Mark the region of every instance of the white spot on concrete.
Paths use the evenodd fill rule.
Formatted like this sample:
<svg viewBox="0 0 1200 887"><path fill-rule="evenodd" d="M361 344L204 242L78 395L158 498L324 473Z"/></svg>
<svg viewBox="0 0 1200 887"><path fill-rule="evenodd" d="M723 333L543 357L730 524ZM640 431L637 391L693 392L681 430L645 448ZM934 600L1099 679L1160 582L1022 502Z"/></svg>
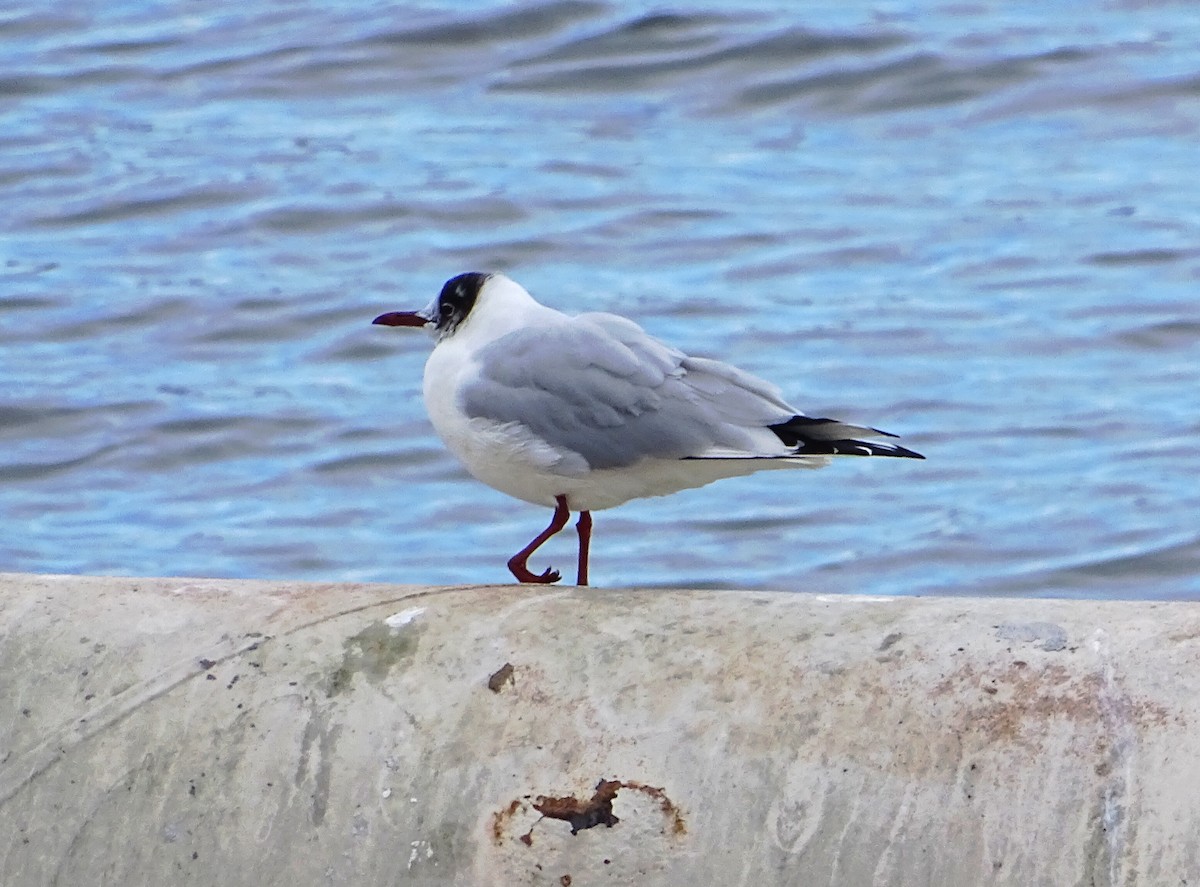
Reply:
<svg viewBox="0 0 1200 887"><path fill-rule="evenodd" d="M411 849L407 867L410 871L413 866L418 860L422 847L424 850L424 858L429 859L433 857L433 851L430 843L423 840L411 841Z"/></svg>
<svg viewBox="0 0 1200 887"><path fill-rule="evenodd" d="M196 584L189 584L172 588L170 591L171 594L179 595L186 594L195 594L210 593L216 590L213 586L208 586Z"/></svg>
<svg viewBox="0 0 1200 887"><path fill-rule="evenodd" d="M426 611L424 607L412 607L387 617L384 621L392 630L397 630L410 623Z"/></svg>
<svg viewBox="0 0 1200 887"><path fill-rule="evenodd" d="M1043 651L1054 652L1065 650L1068 644L1068 634L1059 624L1043 621L1026 623L1008 622L1000 624L996 629L997 639L1029 643L1037 643ZM1097 641L1093 639L1092 644L1095 650Z"/></svg>
<svg viewBox="0 0 1200 887"><path fill-rule="evenodd" d="M390 788L384 788L381 793L382 799L388 799L391 797L392 791Z"/></svg>
<svg viewBox="0 0 1200 887"><path fill-rule="evenodd" d="M257 593L254 589L246 587L249 583L239 583L229 584L217 581L205 581L203 582L191 583L171 588L169 593L176 595L221 595L239 597L247 597Z"/></svg>

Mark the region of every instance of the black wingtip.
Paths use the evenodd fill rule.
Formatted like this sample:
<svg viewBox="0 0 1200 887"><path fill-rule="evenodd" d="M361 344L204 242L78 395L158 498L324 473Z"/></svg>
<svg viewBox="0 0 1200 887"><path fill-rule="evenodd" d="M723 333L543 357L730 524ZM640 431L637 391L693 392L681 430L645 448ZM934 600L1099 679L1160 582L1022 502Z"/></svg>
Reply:
<svg viewBox="0 0 1200 887"><path fill-rule="evenodd" d="M775 424L769 427L786 446L794 447L794 455L837 455L884 456L925 459L923 455L905 447L895 444L875 443L838 435L868 432L895 439L897 435L877 429L851 425L833 419L802 416L795 416L785 422Z"/></svg>
<svg viewBox="0 0 1200 887"><path fill-rule="evenodd" d="M831 440L805 441L797 444L792 454L801 456L821 455L881 456L911 458L925 460L925 456L910 449L897 445L876 443L854 439L844 439L842 440Z"/></svg>
<svg viewBox="0 0 1200 887"><path fill-rule="evenodd" d="M888 455L925 460L925 456L917 452L904 447L895 446L893 452L886 454Z"/></svg>

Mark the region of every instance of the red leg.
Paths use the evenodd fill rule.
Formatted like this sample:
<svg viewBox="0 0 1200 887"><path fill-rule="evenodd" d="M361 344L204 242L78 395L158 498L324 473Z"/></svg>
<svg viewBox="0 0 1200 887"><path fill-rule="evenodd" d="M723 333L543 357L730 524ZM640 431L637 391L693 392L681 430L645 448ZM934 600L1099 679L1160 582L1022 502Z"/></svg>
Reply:
<svg viewBox="0 0 1200 887"><path fill-rule="evenodd" d="M527 563L529 556L551 537L563 529L569 518L569 512L566 497L559 494L556 498L556 509L549 525L523 549L508 561L508 567L520 583L552 583L561 579L561 573L549 567L542 574L534 574L528 568Z"/></svg>
<svg viewBox="0 0 1200 887"><path fill-rule="evenodd" d="M588 573L590 542L592 526L592 519L589 511L581 511L577 525L579 540L578 569L577 576L577 586L588 586Z"/></svg>

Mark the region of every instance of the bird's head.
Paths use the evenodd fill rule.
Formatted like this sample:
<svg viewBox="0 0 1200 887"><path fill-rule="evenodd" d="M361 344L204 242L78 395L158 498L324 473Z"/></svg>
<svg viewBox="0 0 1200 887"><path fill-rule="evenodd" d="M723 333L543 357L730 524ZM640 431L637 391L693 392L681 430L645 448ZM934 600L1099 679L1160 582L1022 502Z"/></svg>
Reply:
<svg viewBox="0 0 1200 887"><path fill-rule="evenodd" d="M475 306L480 294L493 275L479 272L468 272L455 276L446 282L435 300L419 311L402 311L385 313L375 318L372 323L386 326L431 327L433 333L439 340L451 335L468 316Z"/></svg>

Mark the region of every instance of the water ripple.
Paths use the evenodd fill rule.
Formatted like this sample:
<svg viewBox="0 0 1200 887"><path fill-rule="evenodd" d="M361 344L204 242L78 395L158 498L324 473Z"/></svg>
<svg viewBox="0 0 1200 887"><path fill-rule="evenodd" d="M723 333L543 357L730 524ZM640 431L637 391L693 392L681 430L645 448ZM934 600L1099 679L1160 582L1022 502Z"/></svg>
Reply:
<svg viewBox="0 0 1200 887"><path fill-rule="evenodd" d="M420 401L428 338L370 325L380 311L422 307L452 272L508 269L545 301L569 311L617 310L692 352L727 358L776 382L802 408L886 427L931 458L918 466L858 459L820 472L739 479L598 515L593 569L599 583L799 588L854 592L1198 596L1196 405L1196 134L1200 129L1200 24L1182 8L1106 5L1085 17L1049 6L720 5L686 9L563 0L396 8L248 0L235 8L103 4L79 13L18 0L0 22L0 91L9 96L0 153L6 212L0 270L0 569L288 576L422 582L506 581L503 563L548 516L473 483L433 436ZM550 542L546 557L569 563L571 538Z"/></svg>

